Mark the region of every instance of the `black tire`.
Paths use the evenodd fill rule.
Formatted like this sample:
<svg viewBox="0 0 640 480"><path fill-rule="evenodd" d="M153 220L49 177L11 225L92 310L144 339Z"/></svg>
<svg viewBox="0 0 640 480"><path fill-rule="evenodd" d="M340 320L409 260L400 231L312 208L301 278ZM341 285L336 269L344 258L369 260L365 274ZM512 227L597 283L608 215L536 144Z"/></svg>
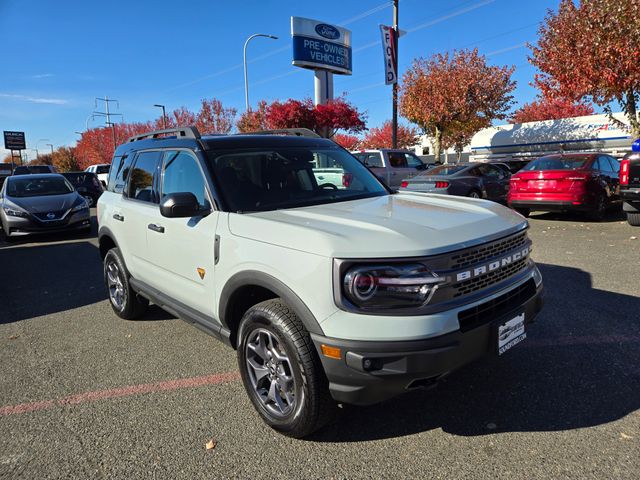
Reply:
<svg viewBox="0 0 640 480"><path fill-rule="evenodd" d="M627 216L627 220L630 226L640 226L640 212L626 212Z"/></svg>
<svg viewBox="0 0 640 480"><path fill-rule="evenodd" d="M250 308L243 316L239 329L237 354L240 373L246 390L256 410L266 424L285 435L296 438L305 437L324 426L333 419L337 411L337 406L331 397L328 388L328 383L316 351L308 332L291 308L280 299L272 299L260 303ZM292 390L294 401L289 403L290 412L274 414L258 391L255 385L255 371L251 373L247 360L252 353L248 344L253 342L261 334L276 341L276 347L286 356L293 382ZM271 380L271 375L267 375L258 382L271 383L271 388L276 380ZM266 363L260 366L266 371ZM282 395L278 393L280 400Z"/></svg>
<svg viewBox="0 0 640 480"><path fill-rule="evenodd" d="M467 196L471 198L476 198L481 199L482 197L481 192L475 189L471 189L467 195Z"/></svg>
<svg viewBox="0 0 640 480"><path fill-rule="evenodd" d="M599 195L596 200L595 204L594 209L588 213L588 217L593 221L597 222L601 221L605 218L607 209L607 203L606 199L604 195Z"/></svg>
<svg viewBox="0 0 640 480"><path fill-rule="evenodd" d="M118 248L112 248L106 254L103 265L104 282L108 293L111 306L117 316L124 319L131 320L140 318L147 309L149 300L135 293L131 287L129 280L130 276L123 261L122 256ZM118 286L111 285L115 277L120 281ZM121 298L120 304L118 304L117 298ZM118 293L113 292L114 287Z"/></svg>
<svg viewBox="0 0 640 480"><path fill-rule="evenodd" d="M526 208L514 208L515 211L524 217L527 218L530 216L530 209Z"/></svg>

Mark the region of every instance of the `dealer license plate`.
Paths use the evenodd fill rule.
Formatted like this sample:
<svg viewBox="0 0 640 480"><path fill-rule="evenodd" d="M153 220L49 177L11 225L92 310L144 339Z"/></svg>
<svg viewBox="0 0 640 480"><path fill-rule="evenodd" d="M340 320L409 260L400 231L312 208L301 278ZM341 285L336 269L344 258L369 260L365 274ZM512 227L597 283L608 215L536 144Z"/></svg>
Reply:
<svg viewBox="0 0 640 480"><path fill-rule="evenodd" d="M505 352L525 339L526 335L524 324L525 318L525 314L523 313L500 325L498 329L498 354L501 355Z"/></svg>

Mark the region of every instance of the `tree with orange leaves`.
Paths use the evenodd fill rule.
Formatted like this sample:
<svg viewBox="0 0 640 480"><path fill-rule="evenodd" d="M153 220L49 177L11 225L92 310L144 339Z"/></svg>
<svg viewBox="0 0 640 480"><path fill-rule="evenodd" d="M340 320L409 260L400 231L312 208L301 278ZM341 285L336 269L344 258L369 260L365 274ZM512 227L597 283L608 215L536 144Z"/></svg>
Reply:
<svg viewBox="0 0 640 480"><path fill-rule="evenodd" d="M576 102L572 100L561 98L553 98L543 97L530 103L523 105L520 109L516 110L509 120L510 123L521 123L548 120L567 118L589 115L593 114L594 110L592 105L584 102Z"/></svg>
<svg viewBox="0 0 640 480"><path fill-rule="evenodd" d="M538 44L532 47L532 55L528 60L542 72L536 75L535 82L546 96L580 100L587 97L603 107L613 121L619 123L611 114L610 102L615 101L621 106L629 121L634 136L640 136L640 122L637 115L637 108L640 101L640 0L581 0L578 6L571 0L562 0L557 13L550 10L539 30Z"/></svg>
<svg viewBox="0 0 640 480"><path fill-rule="evenodd" d="M432 140L435 158L439 162L443 143L459 142L481 129L490 125L492 120L505 118L513 100L511 93L515 88L515 82L510 79L515 68L491 66L487 65L485 57L478 54L477 49L455 51L451 54L436 54L428 59L418 58L404 74L401 87L400 110L403 116L420 127Z"/></svg>

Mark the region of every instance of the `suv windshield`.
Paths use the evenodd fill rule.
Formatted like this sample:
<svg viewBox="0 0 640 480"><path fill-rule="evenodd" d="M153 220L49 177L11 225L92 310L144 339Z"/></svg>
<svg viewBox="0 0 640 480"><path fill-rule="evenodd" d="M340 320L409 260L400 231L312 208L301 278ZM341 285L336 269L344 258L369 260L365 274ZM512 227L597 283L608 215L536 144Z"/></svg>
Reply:
<svg viewBox="0 0 640 480"><path fill-rule="evenodd" d="M349 153L338 147L280 147L276 148L252 149L242 151L234 150L209 152L209 156L220 192L232 211L240 212L263 211L285 208L291 208L359 199L387 195L388 191L368 170Z"/></svg>
<svg viewBox="0 0 640 480"><path fill-rule="evenodd" d="M51 195L58 195L67 194L73 192L74 190L67 180L61 177L52 176L50 177L39 177L22 176L18 177L10 177L7 186L7 195L14 197L29 197Z"/></svg>
<svg viewBox="0 0 640 480"><path fill-rule="evenodd" d="M563 156L561 157L541 157L533 161L523 168L522 171L560 170L572 170L584 168L589 160L589 157L581 156Z"/></svg>

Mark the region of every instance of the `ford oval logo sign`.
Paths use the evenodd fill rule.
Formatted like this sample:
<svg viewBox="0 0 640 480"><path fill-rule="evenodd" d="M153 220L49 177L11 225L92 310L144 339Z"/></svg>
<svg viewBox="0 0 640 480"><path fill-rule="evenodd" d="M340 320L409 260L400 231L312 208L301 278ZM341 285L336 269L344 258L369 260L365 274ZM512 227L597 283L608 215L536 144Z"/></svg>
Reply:
<svg viewBox="0 0 640 480"><path fill-rule="evenodd" d="M334 40L340 38L340 33L337 28L327 24L319 24L315 26L315 30L317 34L325 38Z"/></svg>

